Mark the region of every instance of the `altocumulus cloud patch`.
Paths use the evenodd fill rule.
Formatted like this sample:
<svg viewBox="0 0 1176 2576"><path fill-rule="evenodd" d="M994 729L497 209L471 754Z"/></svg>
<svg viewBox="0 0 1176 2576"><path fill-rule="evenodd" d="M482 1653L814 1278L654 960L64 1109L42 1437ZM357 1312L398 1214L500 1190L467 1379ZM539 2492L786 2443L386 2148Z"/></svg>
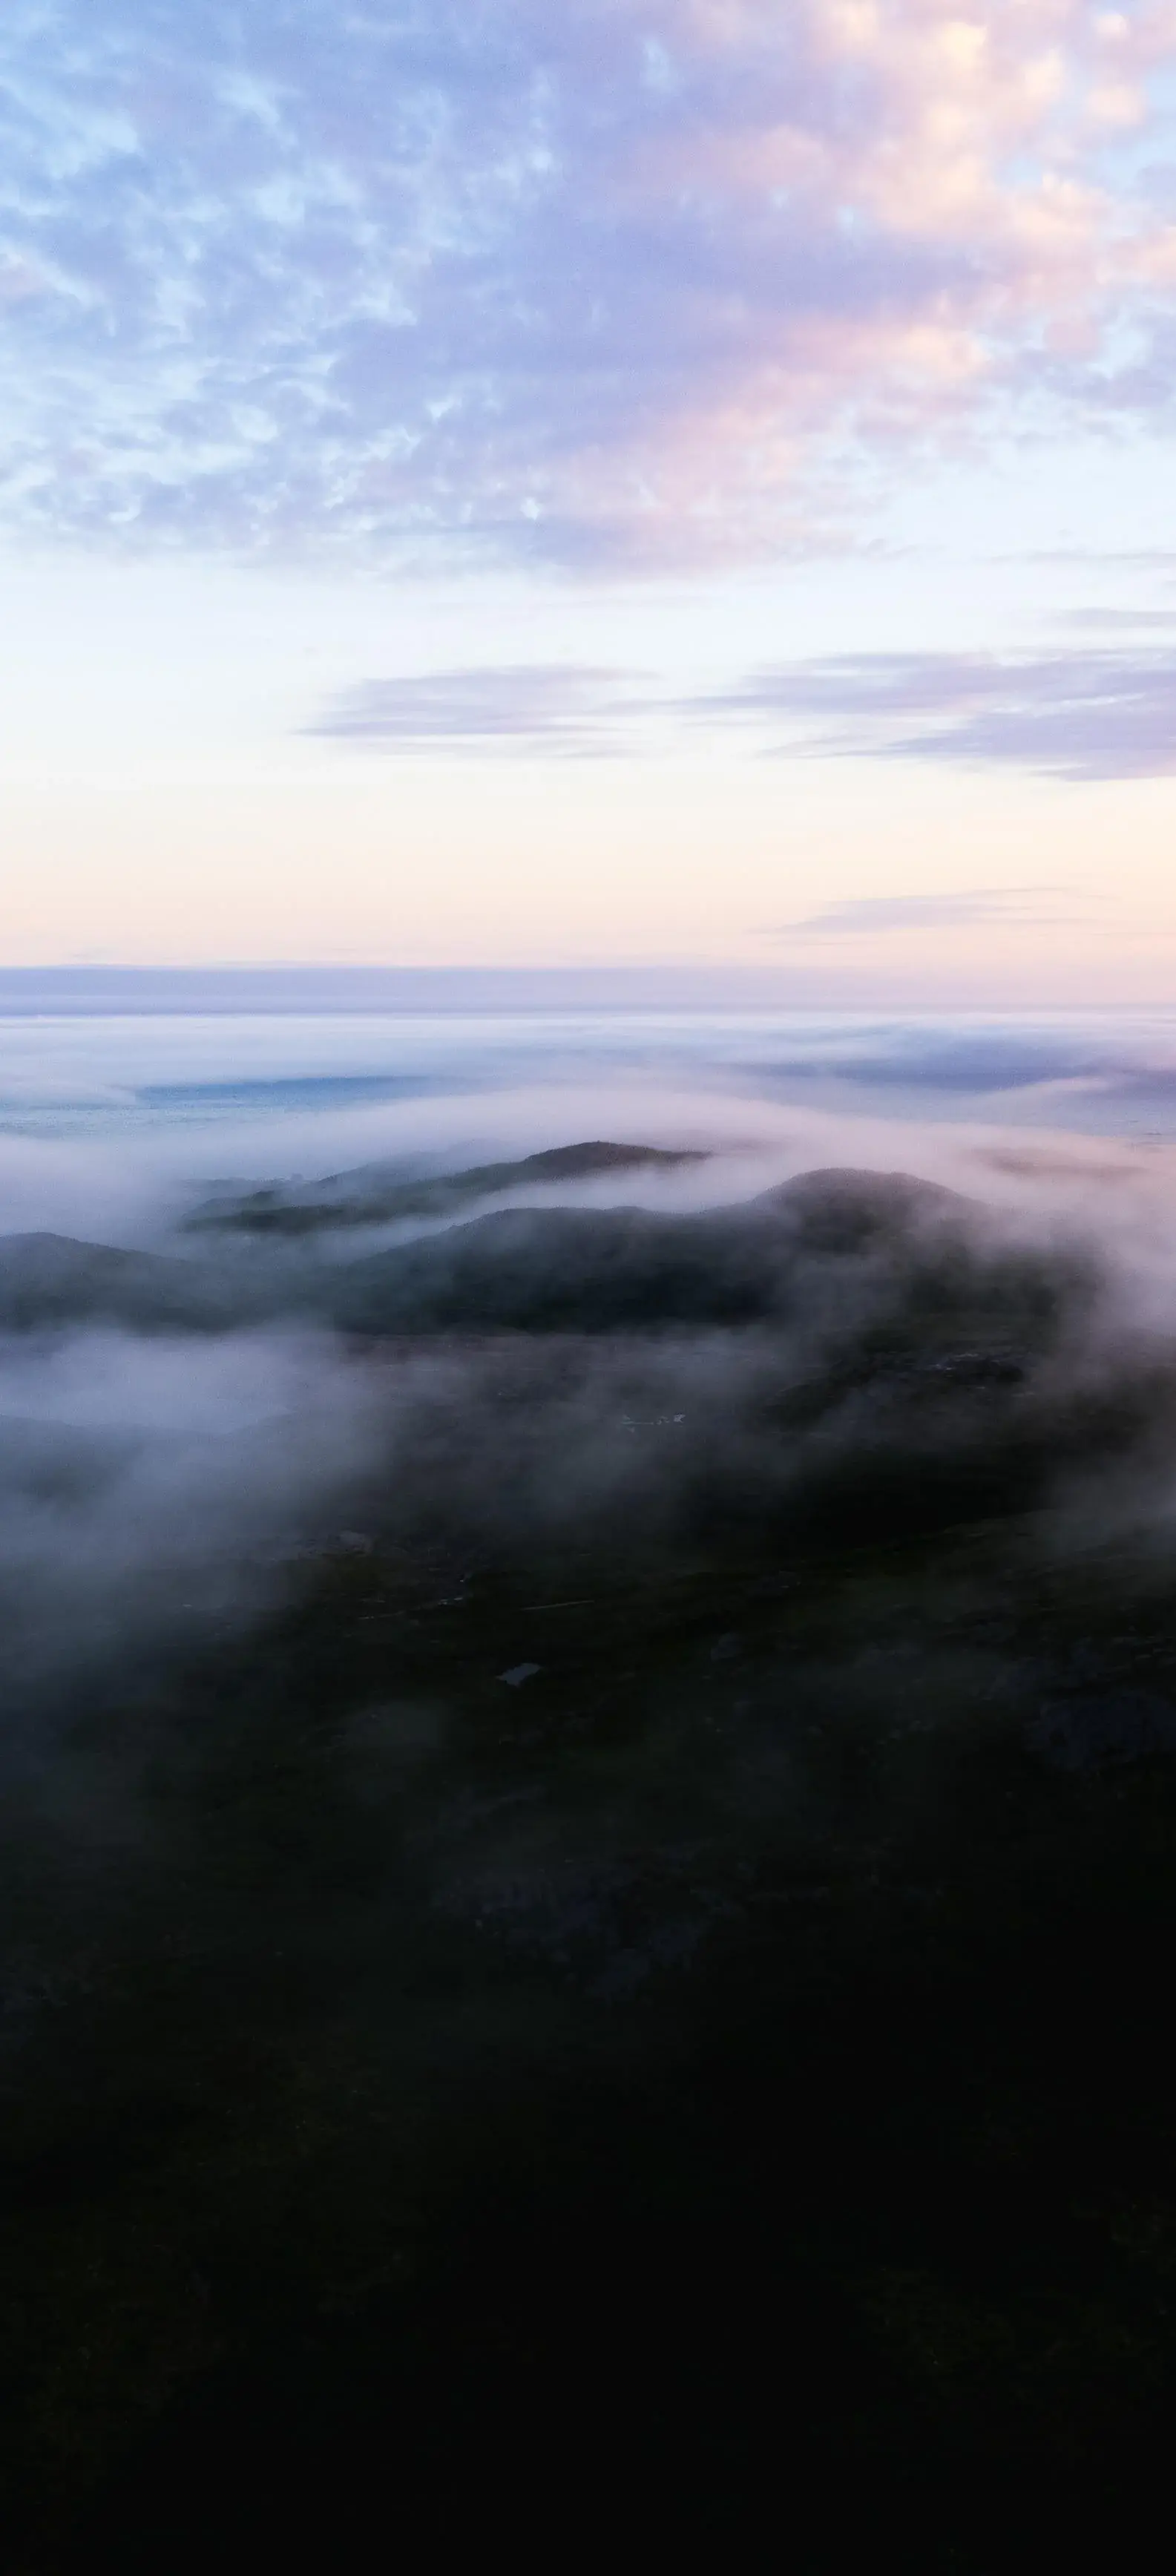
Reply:
<svg viewBox="0 0 1176 2576"><path fill-rule="evenodd" d="M993 0L974 24L948 0L898 0L876 13L810 0L715 9L708 0L408 1L365 13L314 0L156 7L151 0L12 0L0 29L0 275L5 515L18 525L147 545L216 544L247 554L336 545L363 553L430 544L586 565L748 554L825 535L839 522L845 475L821 473L829 439L895 450L992 400L1150 414L1170 403L1169 227L1146 161L1164 142L1159 87L1171 46L1162 15L1094 12L1077 0Z"/></svg>

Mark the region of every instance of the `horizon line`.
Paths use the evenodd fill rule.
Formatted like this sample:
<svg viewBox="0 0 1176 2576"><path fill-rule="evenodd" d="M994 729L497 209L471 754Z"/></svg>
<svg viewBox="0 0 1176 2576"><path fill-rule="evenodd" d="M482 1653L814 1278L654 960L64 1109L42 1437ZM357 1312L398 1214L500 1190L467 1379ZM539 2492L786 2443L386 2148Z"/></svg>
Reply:
<svg viewBox="0 0 1176 2576"><path fill-rule="evenodd" d="M726 961L712 965L674 961L582 966L330 964L282 961L234 961L223 964L80 963L0 965L0 1018L59 1016L227 1015L244 1010L277 1015L329 1010L452 1013L580 1008L654 1013L732 1009L848 1014L885 1012L932 1019L963 1015L1163 1014L1171 1007L1161 1001L1000 992L991 985L941 989L938 1004L927 1001L925 976L846 974Z"/></svg>

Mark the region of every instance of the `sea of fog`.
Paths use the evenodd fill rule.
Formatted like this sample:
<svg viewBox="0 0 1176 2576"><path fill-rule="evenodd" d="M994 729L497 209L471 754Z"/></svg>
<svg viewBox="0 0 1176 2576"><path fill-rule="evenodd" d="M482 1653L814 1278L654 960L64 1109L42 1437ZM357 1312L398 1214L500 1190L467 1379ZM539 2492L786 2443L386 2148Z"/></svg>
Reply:
<svg viewBox="0 0 1176 2576"><path fill-rule="evenodd" d="M202 1142L271 1125L274 1151L284 1157L292 1119L310 1137L312 1120L399 1109L408 1101L470 1102L536 1085L701 1089L714 1097L953 1121L974 1117L1088 1132L1164 1136L1176 1130L1176 1014L908 1015L787 1011L394 1012L0 1015L0 1131L123 1142L188 1133L197 1157ZM455 1108L428 1133L461 1132L461 1111Z"/></svg>
<svg viewBox="0 0 1176 2576"><path fill-rule="evenodd" d="M541 2457L579 2508L589 2458L643 2474L657 2514L729 2534L729 2496L810 2494L821 2570L854 2564L829 2515L885 2474L874 2526L932 2533L903 2564L990 2576L1035 2466L1044 2533L1088 2458L1120 2532L1142 2425L1167 2476L1176 2355L1172 2318L1176 2078L1165 2042L1176 1949L1176 1021L661 1011L32 1013L0 1014L0 2084L6 2085L4 2359L26 2576L206 2566L226 2515L271 2540L309 2515L336 2558L354 2501L432 2518L456 2482L513 2533ZM1004 2442L1001 2509L966 2558L952 2547Z"/></svg>
<svg viewBox="0 0 1176 2576"><path fill-rule="evenodd" d="M1060 1187L1165 1168L1176 1129L1176 1016L1107 1014L1018 1016L532 1010L519 1013L200 1013L0 1016L0 1230L46 1227L118 1241L145 1240L179 1194L217 1183L313 1178L379 1159L437 1170L597 1136L710 1149L707 1177L657 1185L671 1201L737 1195L762 1160L782 1176L819 1162L913 1169L935 1178L985 1178L985 1194L1021 1199L1046 1177ZM576 1194L597 1200L616 1191L596 1182Z"/></svg>
<svg viewBox="0 0 1176 2576"><path fill-rule="evenodd" d="M1101 1338L1176 1327L1176 1019L569 1010L504 1012L11 1013L0 1017L0 1271L8 1299L0 1335L0 1575L20 1602L34 1660L143 1619L149 1566L183 1567L182 1602L223 1604L225 1576L298 1534L365 1518L357 1493L373 1462L402 1454L405 1479L455 1485L453 1458L495 1493L497 1416L480 1451L470 1426L489 1419L475 1360L393 1355L370 1368L348 1341L349 1281L366 1259L400 1262L419 1237L460 1238L467 1221L513 1209L536 1212L535 1263L559 1210L641 1210L658 1217L743 1208L808 1172L900 1173L962 1193L970 1221L1047 1263L1094 1259L1105 1282ZM745 1367L737 1334L716 1363L688 1355L664 1386L648 1353L623 1388L598 1354L557 1437L543 1389L533 1407L537 1452L577 1460L578 1490L627 1491L630 1415L689 1424L712 1454L723 1446L711 1421L754 1414L758 1343ZM303 1206L340 1174L362 1184L323 1192L313 1232L256 1233L233 1217L259 1189ZM808 1342L836 1322L822 1289L779 1344L802 1374ZM579 1159L539 1173L514 1169L527 1157L595 1141L662 1155ZM494 1325L502 1285L467 1291L466 1322ZM580 1326L595 1331L591 1261L574 1255ZM431 1405L428 1434L392 1432L389 1406L415 1418ZM598 1427L615 1416L620 1430L601 1467ZM378 1206L375 1221L338 1212L345 1199ZM465 1174L448 1200L434 1182Z"/></svg>
<svg viewBox="0 0 1176 2576"><path fill-rule="evenodd" d="M915 2571L1003 2565L1031 2463L1056 2556L1058 2497L1109 2499L1114 2556L1139 2463L1171 2452L1176 2084L1165 2039L1176 1953L1176 1019L615 1011L39 1014L0 1014L0 2077L6 2085L4 2361L27 2576L206 2566L226 2516L272 2541L297 2519L347 2560L347 2514L436 2517L459 2487L513 2534L542 2460L579 2509L601 2459L683 2529L810 2506L819 2568L850 2566L837 2498L862 2492ZM966 2556L980 2491L999 2503Z"/></svg>
<svg viewBox="0 0 1176 2576"><path fill-rule="evenodd" d="M1176 1332L1176 1018L570 1010L15 1012L0 1018L0 1574L24 1626L29 1672L140 1634L155 1597L199 1614L262 1597L258 1566L387 1513L386 1483L463 1523L502 1518L501 1367L462 1338L513 1330L526 1345L528 1450L513 1466L512 1544L568 1512L579 1529L633 1504L633 1423L671 1426L676 1447L640 1500L648 1526L731 1450L733 1484L754 1484L771 1409L745 1275L729 1314L719 1290L727 1265L759 1261L746 1230L791 1219L758 1215L806 1173L859 1193L880 1173L951 1191L980 1285L959 1331L1005 1365L1026 1332L1014 1270L1023 1257L1071 1320L1054 1335L1066 1384L1121 1377L1143 1337ZM903 1258L881 1245L825 1269L804 1253L784 1307L764 1288L772 1366L801 1382L903 1301ZM581 1340L568 1383L548 1386L544 1343L552 1315ZM706 1277L684 1292L673 1266L681 1246ZM635 1322L666 1329L665 1347L625 1342ZM1067 1284L1093 1267L1101 1283L1094 1308Z"/></svg>

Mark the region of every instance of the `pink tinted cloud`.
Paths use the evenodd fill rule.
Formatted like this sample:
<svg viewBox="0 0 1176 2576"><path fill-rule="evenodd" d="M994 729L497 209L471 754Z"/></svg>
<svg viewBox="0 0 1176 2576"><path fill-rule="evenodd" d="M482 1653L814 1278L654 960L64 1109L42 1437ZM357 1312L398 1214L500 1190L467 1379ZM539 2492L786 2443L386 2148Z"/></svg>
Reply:
<svg viewBox="0 0 1176 2576"><path fill-rule="evenodd" d="M18 521L135 542L283 549L328 541L371 550L440 537L478 549L591 563L754 553L826 537L844 523L854 456L984 423L1029 395L1080 415L1163 410L1173 391L1163 314L1176 273L1161 76L1176 62L1176 6L1105 10L1063 0L691 0L418 0L348 18L325 0L257 0L246 14L215 0L162 11L150 0L59 0L54 11L14 0L0 32L0 273L21 286L0 300L7 350L2 501Z"/></svg>
<svg viewBox="0 0 1176 2576"><path fill-rule="evenodd" d="M661 470L671 510L704 514L723 497L742 528L795 493L799 470L832 427L876 439L932 431L1041 383L1079 405L1114 323L1131 311L1145 325L1148 295L1176 279L1176 224L1108 158L1108 146L1153 129L1149 79L1176 56L1176 9L1124 15L1059 0L1002 0L972 9L953 0L809 0L785 13L752 0L699 0L680 14L694 42L676 57L691 103L669 133L638 137L614 184L650 209L672 197L710 207L712 223L740 239L748 276L803 237L814 293L748 300L734 364L699 376L677 420L662 422ZM854 293L872 266L876 290Z"/></svg>

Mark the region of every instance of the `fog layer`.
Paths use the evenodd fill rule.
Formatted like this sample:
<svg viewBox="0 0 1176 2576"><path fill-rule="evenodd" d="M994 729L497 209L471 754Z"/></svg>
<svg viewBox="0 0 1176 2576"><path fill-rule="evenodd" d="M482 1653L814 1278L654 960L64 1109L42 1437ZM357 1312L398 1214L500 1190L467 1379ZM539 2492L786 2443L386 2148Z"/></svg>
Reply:
<svg viewBox="0 0 1176 2576"><path fill-rule="evenodd" d="M534 1564L568 1550L656 1557L730 1529L772 1530L795 1550L1029 1509L1145 1519L1166 1507L1166 1438L1176 1415L1174 1352L1154 1328L1164 1272L1159 1245L1127 1234L1118 1259L1064 1201L1014 1213L909 1173L819 1169L725 1206L643 1206L662 1187L721 1190L746 1168L747 1154L600 1141L420 1182L373 1170L198 1202L164 1253L43 1233L0 1237L0 1570L13 1642L8 1687L42 1690L53 1676L257 1612L297 1581L297 1566L339 1548L434 1547L448 1560ZM357 1255L354 1210L380 1190L412 1201L419 1221ZM561 1206L563 1190L602 1178L625 1204Z"/></svg>

